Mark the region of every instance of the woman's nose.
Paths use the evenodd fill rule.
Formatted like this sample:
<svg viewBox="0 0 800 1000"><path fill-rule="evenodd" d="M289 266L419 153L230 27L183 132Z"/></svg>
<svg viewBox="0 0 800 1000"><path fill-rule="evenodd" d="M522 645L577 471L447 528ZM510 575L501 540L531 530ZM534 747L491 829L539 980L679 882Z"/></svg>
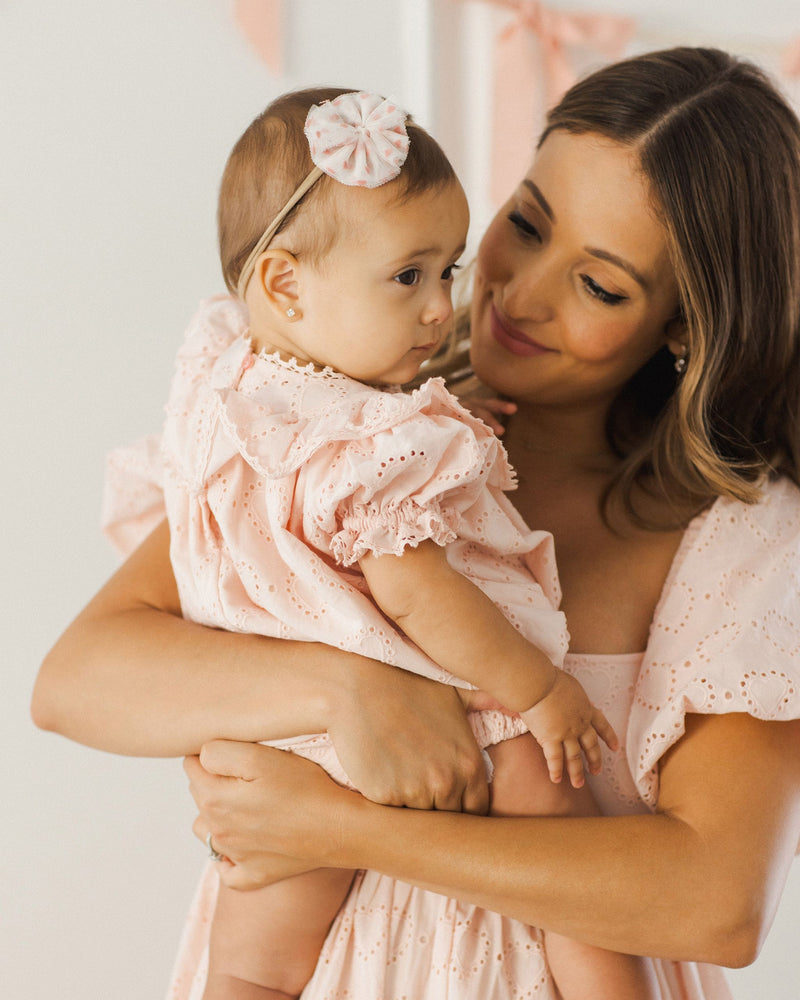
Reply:
<svg viewBox="0 0 800 1000"><path fill-rule="evenodd" d="M504 285L502 296L502 306L505 313L516 320L525 320L535 323L542 323L550 321L555 316L556 282L555 276L547 273L547 269L538 263L515 272Z"/></svg>
<svg viewBox="0 0 800 1000"><path fill-rule="evenodd" d="M451 318L453 311L451 289L451 285L447 283L433 290L426 302L421 317L421 322L426 325L433 324L442 324Z"/></svg>

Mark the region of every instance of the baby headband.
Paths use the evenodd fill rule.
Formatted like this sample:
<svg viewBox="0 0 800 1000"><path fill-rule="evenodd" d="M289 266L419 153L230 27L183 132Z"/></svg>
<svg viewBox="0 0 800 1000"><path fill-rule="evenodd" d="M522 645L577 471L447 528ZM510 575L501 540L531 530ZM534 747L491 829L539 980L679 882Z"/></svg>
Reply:
<svg viewBox="0 0 800 1000"><path fill-rule="evenodd" d="M407 156L410 141L405 126L407 113L379 95L365 92L353 92L311 107L307 116L304 129L314 166L270 224L253 248L242 269L236 290L242 300L258 257L266 250L280 225L289 213L324 173L345 185L375 188L397 177Z"/></svg>

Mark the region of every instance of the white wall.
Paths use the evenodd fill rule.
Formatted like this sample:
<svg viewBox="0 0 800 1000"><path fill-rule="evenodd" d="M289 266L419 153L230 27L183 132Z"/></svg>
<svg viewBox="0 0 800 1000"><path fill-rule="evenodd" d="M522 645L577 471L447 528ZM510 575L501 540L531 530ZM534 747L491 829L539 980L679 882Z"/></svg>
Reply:
<svg viewBox="0 0 800 1000"><path fill-rule="evenodd" d="M162 995L185 906L205 851L190 834L193 811L178 762L126 760L101 754L36 731L27 717L31 685L43 653L116 564L96 529L104 454L108 448L157 427L179 332L198 299L221 288L215 253L214 208L218 179L228 148L247 122L279 90L301 83L339 82L391 92L427 121L435 105L408 46L410 22L423 41L428 27L425 2L296 0L291 3L289 76L275 82L241 38L224 0L71 0L7 0L0 4L0 92L4 95L0 163L3 383L0 398L4 469L2 517L6 571L2 578L6 659L2 720L5 750L0 771L4 820L0 844L0 993L23 1000L144 1000ZM800 882L795 871L771 944L757 967L735 977L737 997L797 998L800 964L794 943L800 911ZM742 0L725 4L726 38L769 30L800 33L795 0L769 0L756 8ZM716 31L718 0L672 0L652 24L687 42ZM647 0L617 0L606 7L652 16Z"/></svg>

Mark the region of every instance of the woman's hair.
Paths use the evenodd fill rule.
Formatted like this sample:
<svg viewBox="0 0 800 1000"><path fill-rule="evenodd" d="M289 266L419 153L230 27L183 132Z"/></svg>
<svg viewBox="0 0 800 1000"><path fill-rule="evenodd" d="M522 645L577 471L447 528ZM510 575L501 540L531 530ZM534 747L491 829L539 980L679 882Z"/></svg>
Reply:
<svg viewBox="0 0 800 1000"><path fill-rule="evenodd" d="M644 485L673 504L679 522L722 495L754 502L765 475L787 474L797 483L800 464L800 122L761 69L722 52L700 48L679 48L632 58L604 68L574 85L548 116L540 144L553 130L598 134L635 149L650 187L654 211L664 226L680 292L680 312L688 332L686 373L677 377L667 347L654 356L623 389L610 412L607 429L610 442L625 461L616 483L628 511L635 516L634 485Z"/></svg>
<svg viewBox="0 0 800 1000"><path fill-rule="evenodd" d="M226 286L234 293L243 266L255 244L314 166L304 132L305 121L310 107L354 91L346 88L314 88L287 93L276 99L251 123L233 148L223 173L218 203L218 229L220 258ZM291 226L292 252L318 263L333 245L337 231L335 201L329 194L336 183L324 174L288 214L278 229L276 235ZM408 117L406 127L410 140L408 154L397 180L399 199L404 200L424 191L455 181L456 175L450 162L436 141Z"/></svg>

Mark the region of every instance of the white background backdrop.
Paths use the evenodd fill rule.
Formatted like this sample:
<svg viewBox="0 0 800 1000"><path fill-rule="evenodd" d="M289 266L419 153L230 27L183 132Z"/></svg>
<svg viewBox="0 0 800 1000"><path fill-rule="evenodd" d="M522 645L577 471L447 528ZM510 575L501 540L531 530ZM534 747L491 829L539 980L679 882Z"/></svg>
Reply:
<svg viewBox="0 0 800 1000"><path fill-rule="evenodd" d="M97 527L104 453L159 426L175 348L197 300L222 288L215 253L214 208L219 175L233 140L275 93L299 84L334 83L389 92L435 129L445 93L456 94L452 81L434 94L428 54L439 54L424 0L291 0L287 28L288 76L275 81L241 37L226 0L70 0L0 0L0 198L3 380L0 395L4 479L2 488L4 657L0 770L0 995L21 1000L149 1000L163 994L184 911L205 851L190 833L193 810L178 762L129 760L105 755L36 731L27 717L31 686L42 655L116 564ZM726 1L723 16L718 0L669 0L656 12L647 0L609 0L603 9L640 15L648 42L714 42L744 50L800 34L798 0ZM797 864L769 943L756 966L731 976L738 1000L800 998L800 872ZM486 51L478 44L466 58L479 102L485 93ZM480 157L459 163L459 149L452 150L469 186L481 179ZM473 9L467 39L485 35L486 13ZM485 218L478 190L476 232Z"/></svg>

